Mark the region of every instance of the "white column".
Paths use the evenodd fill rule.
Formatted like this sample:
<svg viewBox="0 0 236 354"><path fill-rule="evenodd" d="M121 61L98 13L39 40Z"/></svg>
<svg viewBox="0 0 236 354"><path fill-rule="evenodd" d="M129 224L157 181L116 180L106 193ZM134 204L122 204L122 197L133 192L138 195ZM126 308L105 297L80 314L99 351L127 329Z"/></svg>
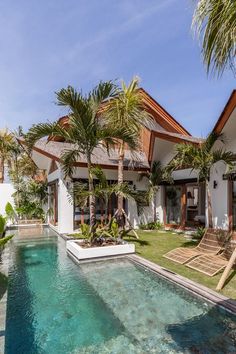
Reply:
<svg viewBox="0 0 236 354"><path fill-rule="evenodd" d="M59 179L58 190L58 232L61 233L69 233L73 232L73 220L74 208L73 203L67 189L66 181Z"/></svg>

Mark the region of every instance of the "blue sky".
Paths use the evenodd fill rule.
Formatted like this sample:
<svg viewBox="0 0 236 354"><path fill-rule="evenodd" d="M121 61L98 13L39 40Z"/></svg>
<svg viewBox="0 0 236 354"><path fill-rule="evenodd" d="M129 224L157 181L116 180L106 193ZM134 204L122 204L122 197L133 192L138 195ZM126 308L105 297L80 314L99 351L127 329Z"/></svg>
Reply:
<svg viewBox="0 0 236 354"><path fill-rule="evenodd" d="M54 104L55 98L54 92L69 84L86 91L96 85L99 80L116 79L130 80L134 74L142 79L141 85L182 124L194 135L205 136L213 126L235 85L235 79L230 71L224 74L220 79L208 77L202 63L199 42L193 38L190 28L194 2L190 0L42 0L1 0L0 5L0 127L7 126L13 130L20 124L26 130L34 123L56 119L64 113L62 109Z"/></svg>

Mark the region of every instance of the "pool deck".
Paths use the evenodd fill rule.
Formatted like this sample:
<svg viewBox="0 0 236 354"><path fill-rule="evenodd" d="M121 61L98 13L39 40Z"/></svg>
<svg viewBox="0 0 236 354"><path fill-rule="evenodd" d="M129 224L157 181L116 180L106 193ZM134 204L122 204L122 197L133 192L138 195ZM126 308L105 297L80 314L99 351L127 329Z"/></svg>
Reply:
<svg viewBox="0 0 236 354"><path fill-rule="evenodd" d="M179 275L137 255L130 255L126 257L134 262L147 268L157 273L170 281L183 287L194 294L205 299L206 301L210 302L214 305L218 306L236 315L236 301L228 298L206 287Z"/></svg>

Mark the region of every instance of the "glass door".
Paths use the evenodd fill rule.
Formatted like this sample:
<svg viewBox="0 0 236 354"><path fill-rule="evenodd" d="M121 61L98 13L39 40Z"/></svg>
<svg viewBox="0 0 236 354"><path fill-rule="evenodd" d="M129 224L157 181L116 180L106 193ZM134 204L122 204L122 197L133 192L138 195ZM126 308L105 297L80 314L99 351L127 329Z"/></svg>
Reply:
<svg viewBox="0 0 236 354"><path fill-rule="evenodd" d="M57 225L58 221L58 191L57 182L53 183L48 186L49 198L49 222L54 225Z"/></svg>
<svg viewBox="0 0 236 354"><path fill-rule="evenodd" d="M181 200L182 190L181 186L166 186L166 222L167 224L176 225L180 225L181 223Z"/></svg>

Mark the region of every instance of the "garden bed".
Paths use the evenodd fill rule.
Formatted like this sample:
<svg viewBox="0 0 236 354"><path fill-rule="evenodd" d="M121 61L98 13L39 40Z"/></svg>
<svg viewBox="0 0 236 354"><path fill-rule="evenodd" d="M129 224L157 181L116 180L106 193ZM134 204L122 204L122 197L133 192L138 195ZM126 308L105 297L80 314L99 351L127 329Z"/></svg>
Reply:
<svg viewBox="0 0 236 354"><path fill-rule="evenodd" d="M116 244L111 244L107 243L100 246L89 245L83 240L74 241L76 240L71 240L66 242L67 252L73 256L79 261L91 260L100 258L117 256L135 253L135 245L130 243Z"/></svg>

